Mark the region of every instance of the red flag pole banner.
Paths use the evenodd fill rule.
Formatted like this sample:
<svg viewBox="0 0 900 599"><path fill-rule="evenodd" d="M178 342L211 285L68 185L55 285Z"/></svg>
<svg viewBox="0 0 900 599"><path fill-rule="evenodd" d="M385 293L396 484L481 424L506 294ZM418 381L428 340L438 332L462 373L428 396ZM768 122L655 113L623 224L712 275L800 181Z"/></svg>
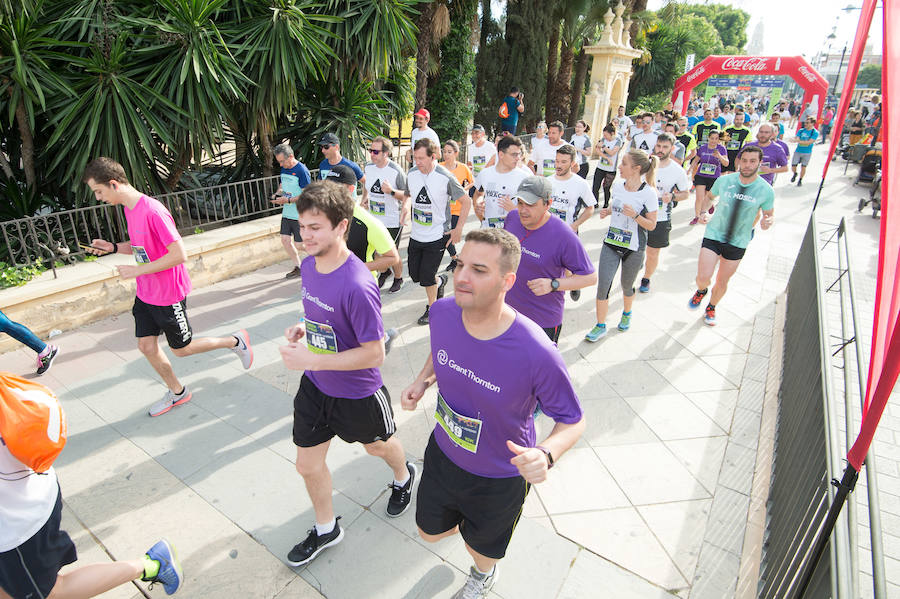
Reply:
<svg viewBox="0 0 900 599"><path fill-rule="evenodd" d="M677 79L672 96L674 111L684 113L693 89L712 75L721 74L749 76L789 76L804 89L803 107L814 103L817 110L817 121L821 116L828 91L828 82L801 56L765 57L733 56L710 55L689 71Z"/></svg>

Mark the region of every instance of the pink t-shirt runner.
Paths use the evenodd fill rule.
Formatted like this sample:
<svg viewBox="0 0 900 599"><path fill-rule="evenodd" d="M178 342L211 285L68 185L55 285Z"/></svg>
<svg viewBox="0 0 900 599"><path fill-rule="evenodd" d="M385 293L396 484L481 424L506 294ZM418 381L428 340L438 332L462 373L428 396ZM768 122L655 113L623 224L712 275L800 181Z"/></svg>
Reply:
<svg viewBox="0 0 900 599"><path fill-rule="evenodd" d="M152 262L164 256L170 244L181 239L171 215L164 205L155 199L142 195L133 209L124 208L130 242L136 262L140 264ZM191 282L185 264L180 264L175 267L154 273L138 276L136 280L136 296L145 303L160 306L168 306L179 302L184 299L191 290Z"/></svg>

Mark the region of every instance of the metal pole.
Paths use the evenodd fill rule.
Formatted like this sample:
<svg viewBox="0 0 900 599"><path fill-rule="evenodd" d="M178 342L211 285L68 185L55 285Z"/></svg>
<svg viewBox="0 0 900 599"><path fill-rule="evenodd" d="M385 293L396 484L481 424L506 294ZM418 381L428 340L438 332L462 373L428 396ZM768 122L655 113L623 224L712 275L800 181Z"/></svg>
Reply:
<svg viewBox="0 0 900 599"><path fill-rule="evenodd" d="M846 52L847 48L847 44L845 43L842 53L841 59L839 65L836 78L832 89L831 96L835 95L836 89L839 81L844 59Z"/></svg>

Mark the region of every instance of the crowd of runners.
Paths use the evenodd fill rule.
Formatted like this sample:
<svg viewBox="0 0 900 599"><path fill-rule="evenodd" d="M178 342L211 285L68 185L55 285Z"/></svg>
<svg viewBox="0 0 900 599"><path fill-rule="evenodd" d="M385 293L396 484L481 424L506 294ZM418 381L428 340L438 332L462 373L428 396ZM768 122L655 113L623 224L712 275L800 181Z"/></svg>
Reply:
<svg viewBox="0 0 900 599"><path fill-rule="evenodd" d="M540 123L530 146L515 135L515 123L492 143L481 125L473 126L464 156L457 140L438 141L425 108L416 113L407 171L392 159L395 144L385 136L371 139L363 168L341 156L341 139L329 132L316 141L322 153L316 181L288 143L274 148L282 179L271 201L282 206L281 240L292 267L284 276L299 279L303 313L286 319L281 357L286 368L301 372L292 419L297 468L314 506L315 523L285 557L290 566L302 566L345 537L332 503L332 479L326 458L332 438L358 444L385 462L392 476L385 514L397 518L412 506L414 481L420 479L414 513L420 536L429 543L459 533L474 563L456 599L488 596L532 485L544 481L556 461L574 445L586 427L581 406L557 345L562 327L567 291L576 302L582 289L595 288L596 323L583 338L593 344L607 335L607 315L613 282L618 275L625 305L616 327L623 333L631 328L636 292L648 294L676 222L706 226L697 261L695 289L685 308L704 308L704 323L716 325L716 310L757 230L773 226L774 176L787 171L789 153L778 113L752 128L754 113L737 105L724 125L713 108L682 116L670 110L627 117L623 106L594 143L588 125L580 120L567 141L563 122ZM244 369L252 368L254 350L245 329L226 337L195 337L186 310L191 287L184 246L171 215L161 203L133 187L121 165L107 157L88 164L83 178L100 202L123 206L128 228L127 241L92 240L94 254L131 253L137 264L117 267L121 279L137 279L133 313L137 345L167 388L161 399L149 407L149 416L159 416L192 399L157 342L163 333L175 357L225 349L234 352ZM53 477L21 477L0 487L0 598L90 596L135 578L162 583L168 594L177 591L184 579L172 546L163 540L138 560L88 567L58 576L59 567L75 560L74 545L59 528L61 495ZM409 460L398 438L390 393L379 371L396 333L383 327L382 302L408 285L405 277L422 288L423 311L416 323L430 328L430 351L418 375L398 395L401 408L414 411L430 386L437 386L435 422L422 467ZM48 371L58 351L0 313L0 327L38 353L38 375ZM793 155L794 181L801 183L817 133L812 119L788 139L797 145ZM590 256L579 230L590 218L609 219L598 255ZM543 440L536 437L535 416L540 411L555 422ZM521 112L522 96L514 89L507 98L509 119ZM15 473L19 464L0 444L0 467ZM404 269L399 249L405 241L408 260Z"/></svg>

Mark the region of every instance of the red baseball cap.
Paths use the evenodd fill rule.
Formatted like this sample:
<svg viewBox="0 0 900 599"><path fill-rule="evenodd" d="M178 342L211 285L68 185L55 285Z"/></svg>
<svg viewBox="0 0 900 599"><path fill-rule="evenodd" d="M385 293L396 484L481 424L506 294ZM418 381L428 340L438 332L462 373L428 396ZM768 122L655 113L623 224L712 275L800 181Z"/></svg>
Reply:
<svg viewBox="0 0 900 599"><path fill-rule="evenodd" d="M420 110L415 113L414 112L414 116L422 116L428 120L430 120L430 113L427 109L423 108L420 109Z"/></svg>

